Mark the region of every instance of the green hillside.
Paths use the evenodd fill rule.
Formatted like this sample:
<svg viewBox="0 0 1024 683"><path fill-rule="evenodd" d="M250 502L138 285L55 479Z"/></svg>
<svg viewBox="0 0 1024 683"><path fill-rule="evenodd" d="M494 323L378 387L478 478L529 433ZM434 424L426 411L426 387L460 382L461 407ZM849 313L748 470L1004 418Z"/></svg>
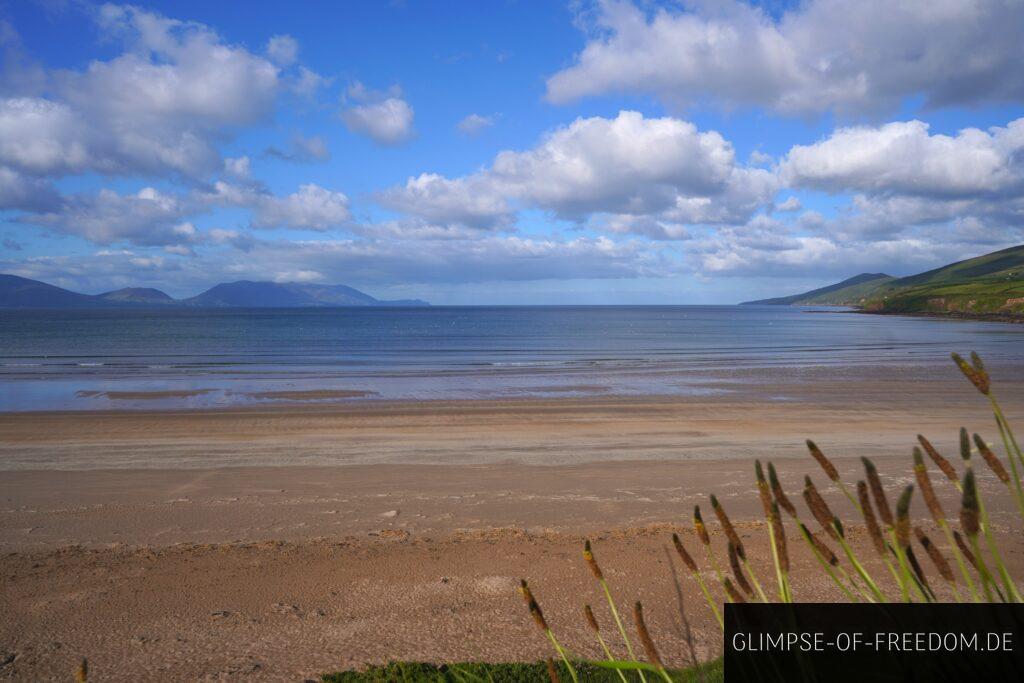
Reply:
<svg viewBox="0 0 1024 683"><path fill-rule="evenodd" d="M835 284L799 294L783 297L746 302L742 305L859 305L880 286L895 279L891 276L881 273L864 273Z"/></svg>
<svg viewBox="0 0 1024 683"><path fill-rule="evenodd" d="M976 314L1024 316L1024 244L959 262L913 276L897 279L884 284L869 295L863 304L865 310L878 312Z"/></svg>

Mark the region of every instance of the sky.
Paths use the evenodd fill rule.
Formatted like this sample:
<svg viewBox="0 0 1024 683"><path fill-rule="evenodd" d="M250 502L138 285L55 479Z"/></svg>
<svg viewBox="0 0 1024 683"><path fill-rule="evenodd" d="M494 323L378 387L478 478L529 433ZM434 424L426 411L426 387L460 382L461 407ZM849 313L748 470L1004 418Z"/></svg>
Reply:
<svg viewBox="0 0 1024 683"><path fill-rule="evenodd" d="M905 275L1024 242L1024 2L1020 0L826 0L747 2L544 1L156 2L127 5L61 0L0 0L0 270L92 294L128 286L157 287L174 296L191 296L221 281L262 280L347 284L382 298L423 298L437 304L717 304L795 293L865 272Z"/></svg>

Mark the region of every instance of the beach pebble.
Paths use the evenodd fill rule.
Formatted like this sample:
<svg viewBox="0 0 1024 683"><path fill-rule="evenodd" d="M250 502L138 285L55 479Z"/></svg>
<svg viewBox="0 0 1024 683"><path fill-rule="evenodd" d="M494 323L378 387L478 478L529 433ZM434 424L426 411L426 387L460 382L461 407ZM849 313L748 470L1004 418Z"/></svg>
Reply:
<svg viewBox="0 0 1024 683"><path fill-rule="evenodd" d="M387 518L393 518L399 516L399 510L395 509L397 510L392 510L382 513L381 516Z"/></svg>

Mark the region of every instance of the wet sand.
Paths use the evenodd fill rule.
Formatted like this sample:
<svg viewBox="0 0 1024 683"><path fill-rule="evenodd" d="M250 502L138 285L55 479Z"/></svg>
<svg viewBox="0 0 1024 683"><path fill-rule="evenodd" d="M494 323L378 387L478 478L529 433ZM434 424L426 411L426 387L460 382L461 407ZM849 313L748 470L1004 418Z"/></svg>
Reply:
<svg viewBox="0 0 1024 683"><path fill-rule="evenodd" d="M600 558L623 601L643 600L667 661L682 665L691 655L682 620L666 549L671 529L686 531L693 506L715 491L738 523L765 584L771 575L753 479L753 457L774 460L795 499L804 473L812 474L841 515L851 515L840 494L806 455L802 440L812 437L834 459L848 482L859 476L859 455L875 457L892 495L912 480L909 455L916 433L923 432L955 461L956 430L961 424L992 436L992 421L983 400L957 377L920 387L894 378L859 384L819 379L785 402L729 398L599 398L477 402L361 403L194 412L120 412L0 414L0 679L66 681L78 657L89 656L98 680L215 680L250 677L297 681L330 670L403 657L438 661L534 659L547 653L514 588L519 576L529 577L551 621L574 650L595 655L580 615L583 601L600 602L579 552L584 535L596 539ZM699 658L719 652L719 638L692 579L681 578L680 592ZM837 599L840 595L823 582L809 555L794 542L793 560L800 599ZM988 473L981 479L1000 534L1018 527L1008 499ZM1024 398L1010 386L1003 403L1010 420L1024 415ZM1010 564L1021 568L1024 545L1017 532L1006 537ZM955 510L955 493L933 473L948 509ZM931 529L918 502L913 512L924 528Z"/></svg>

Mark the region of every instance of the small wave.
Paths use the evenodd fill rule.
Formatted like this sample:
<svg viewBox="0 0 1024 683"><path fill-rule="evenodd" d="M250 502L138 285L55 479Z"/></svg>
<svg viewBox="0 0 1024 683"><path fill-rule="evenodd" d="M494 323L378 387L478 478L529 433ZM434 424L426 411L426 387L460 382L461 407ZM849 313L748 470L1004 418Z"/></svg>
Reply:
<svg viewBox="0 0 1024 683"><path fill-rule="evenodd" d="M5 363L3 367L38 367L42 365L41 363Z"/></svg>
<svg viewBox="0 0 1024 683"><path fill-rule="evenodd" d="M104 363L94 362L90 363L77 363L77 366L82 367L100 367L104 366Z"/></svg>

